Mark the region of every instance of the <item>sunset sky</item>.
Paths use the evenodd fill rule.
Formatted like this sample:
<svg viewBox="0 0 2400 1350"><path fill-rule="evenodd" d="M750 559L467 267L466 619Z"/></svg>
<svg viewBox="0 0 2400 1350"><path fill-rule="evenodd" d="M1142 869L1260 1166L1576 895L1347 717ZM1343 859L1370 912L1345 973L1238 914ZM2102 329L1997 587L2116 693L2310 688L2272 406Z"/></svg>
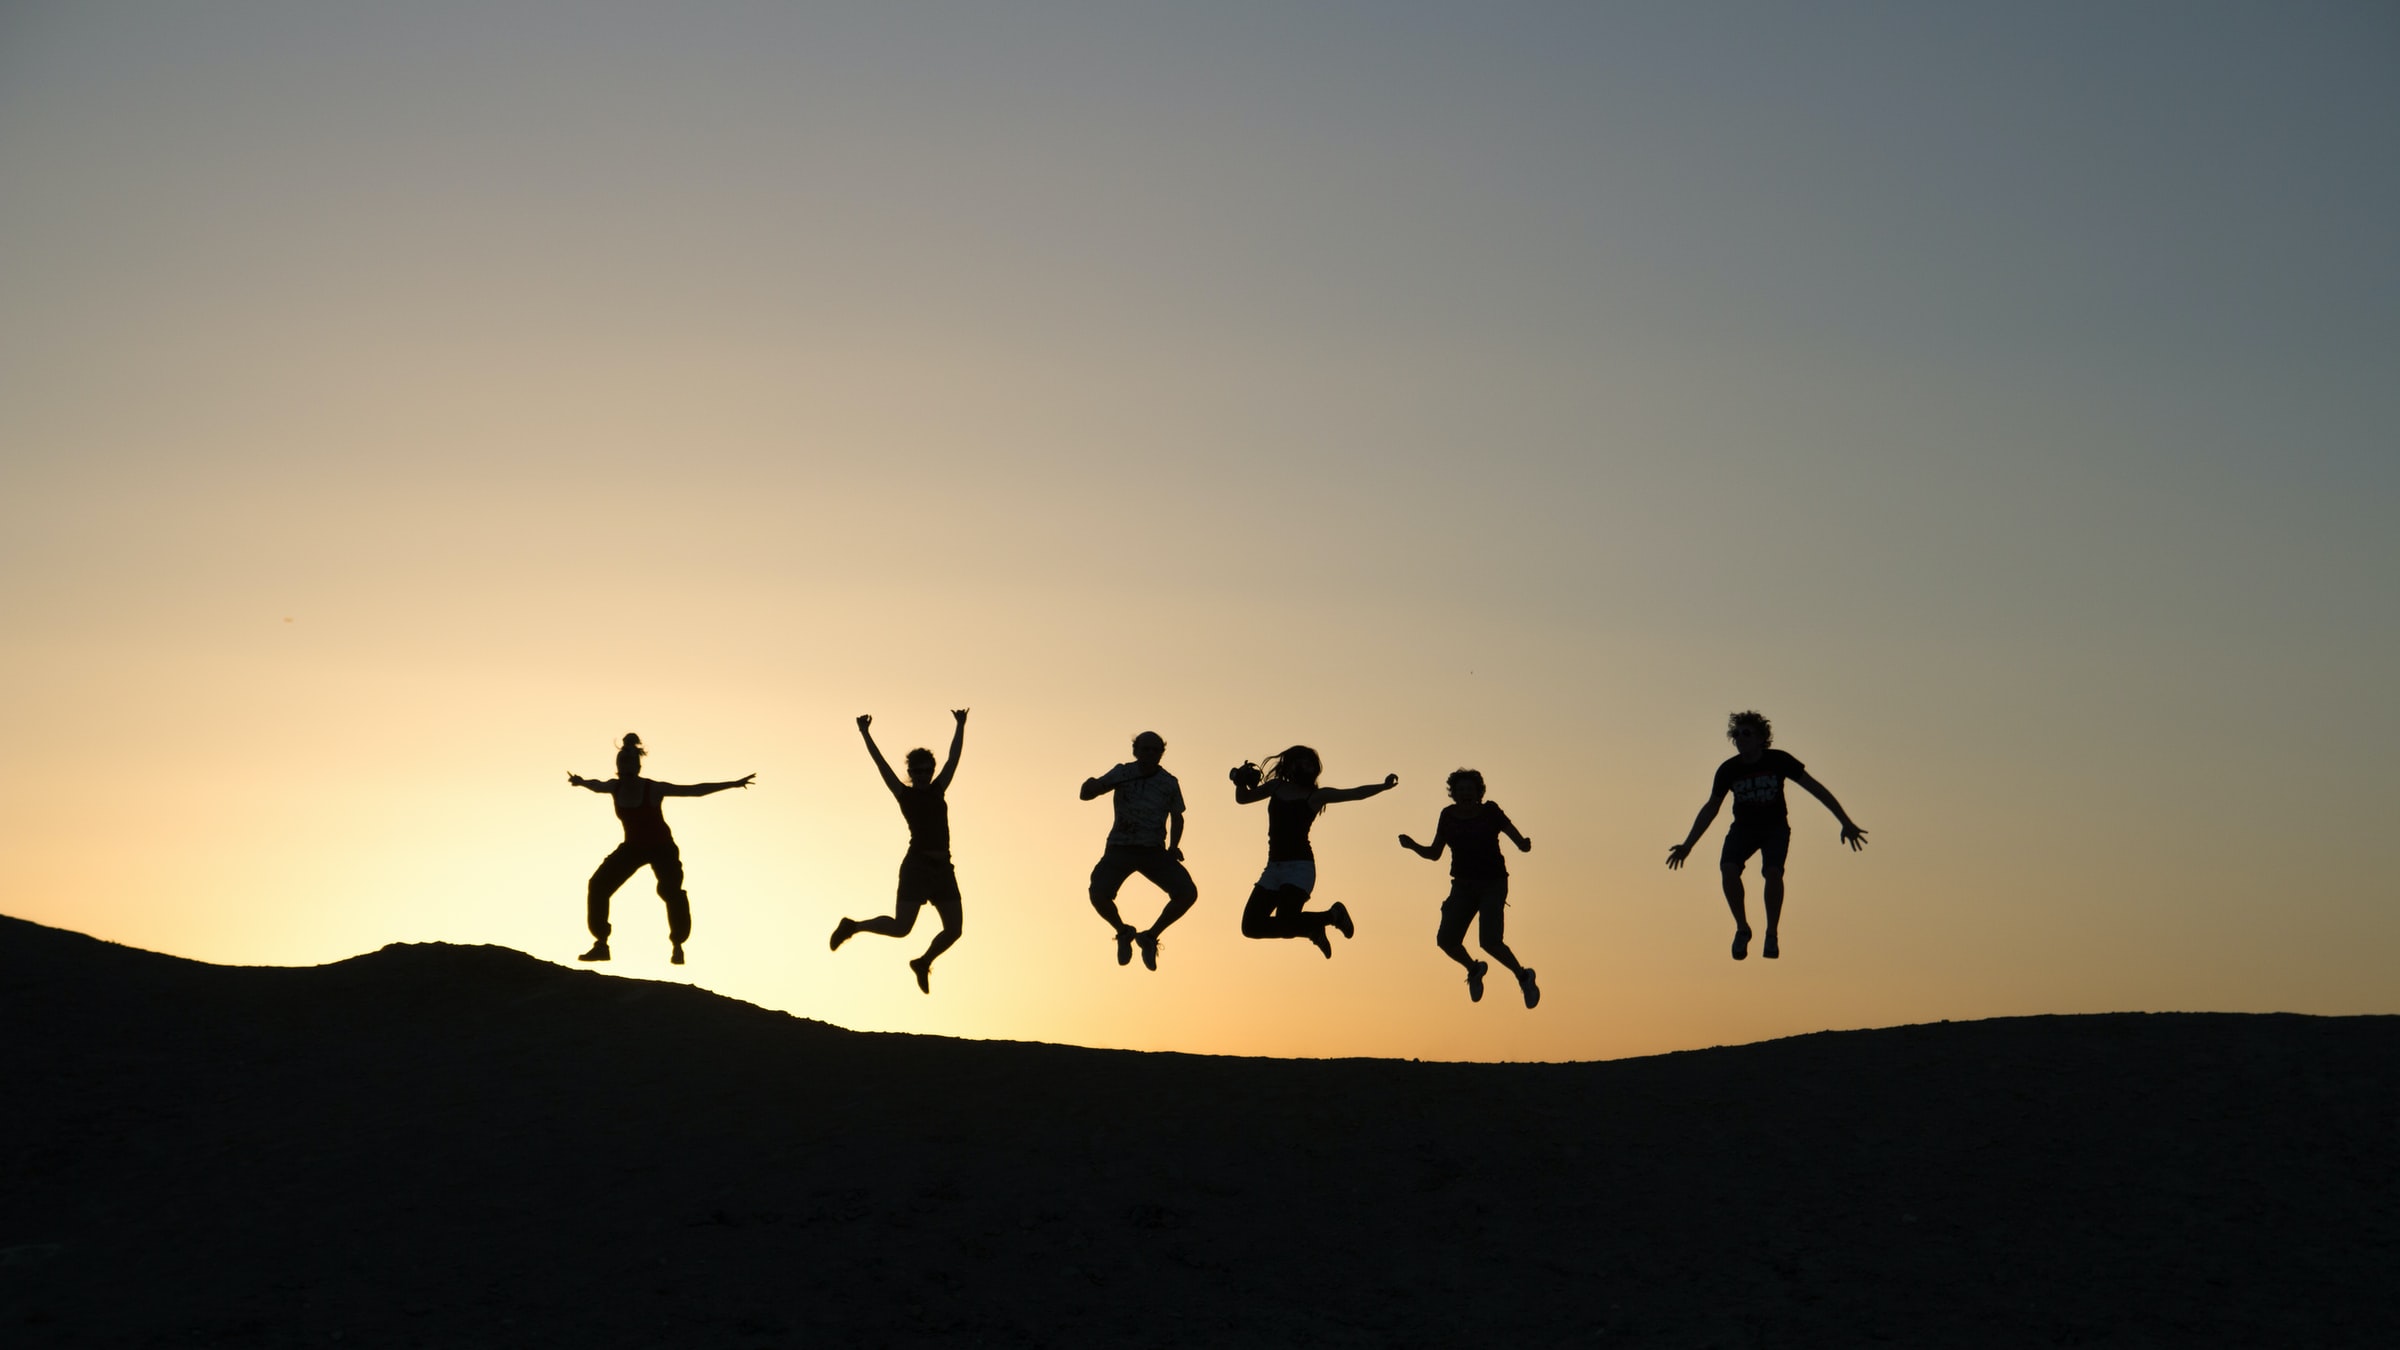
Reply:
<svg viewBox="0 0 2400 1350"><path fill-rule="evenodd" d="M697 914L690 966L673 970L647 872L618 895L615 975L677 979L842 1026L1209 1052L1531 1060L1621 1056L1841 1027L2119 1008L2400 1012L2400 706L2400 11L2386 4L1381 4L169 3L0 6L0 688L7 714L0 912L216 963L315 964L404 940L503 944L563 962L583 949L583 880L618 836L605 800L568 788L635 730L667 780L760 776L753 790L669 805ZM1755 706L1871 834L1860 855L1797 793L1784 960L1730 962L1712 833L1684 872L1660 865L1704 799L1728 711ZM1200 907L1169 935L1160 972L1122 969L1083 892L1110 815L1075 792L1152 728L1186 787ZM888 753L943 743L954 706L974 709L951 806L967 933L920 996L903 966L933 930L825 950L836 918L886 911L906 833L852 726L870 711ZM1512 864L1511 943L1542 975L1544 1006L1469 1002L1431 936L1447 870L1407 854L1466 764L1536 843ZM1264 851L1264 811L1234 805L1224 771L1299 740L1322 750L1331 783L1402 782L1319 822L1320 902L1346 901L1360 925L1334 959L1235 930Z"/></svg>

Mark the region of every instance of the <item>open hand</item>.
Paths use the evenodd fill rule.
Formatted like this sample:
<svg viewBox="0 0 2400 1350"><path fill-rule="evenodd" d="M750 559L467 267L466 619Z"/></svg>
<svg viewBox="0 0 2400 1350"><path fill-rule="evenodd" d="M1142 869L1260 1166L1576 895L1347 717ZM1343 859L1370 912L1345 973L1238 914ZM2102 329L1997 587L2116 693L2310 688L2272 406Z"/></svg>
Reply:
<svg viewBox="0 0 2400 1350"><path fill-rule="evenodd" d="M1667 867L1671 870L1676 870L1680 868L1688 857L1692 848L1691 844L1686 843L1672 847L1666 861Z"/></svg>
<svg viewBox="0 0 2400 1350"><path fill-rule="evenodd" d="M755 773L744 776L746 777L733 783L732 786L746 789L749 786L755 781L757 775Z"/></svg>
<svg viewBox="0 0 2400 1350"><path fill-rule="evenodd" d="M962 724L968 719L969 709L952 709L955 719Z"/></svg>
<svg viewBox="0 0 2400 1350"><path fill-rule="evenodd" d="M1865 831L1854 824L1844 825L1841 835L1842 842L1847 843L1853 852L1862 851L1865 844Z"/></svg>
<svg viewBox="0 0 2400 1350"><path fill-rule="evenodd" d="M571 771L567 774L567 778L571 786L584 787L588 781Z"/></svg>

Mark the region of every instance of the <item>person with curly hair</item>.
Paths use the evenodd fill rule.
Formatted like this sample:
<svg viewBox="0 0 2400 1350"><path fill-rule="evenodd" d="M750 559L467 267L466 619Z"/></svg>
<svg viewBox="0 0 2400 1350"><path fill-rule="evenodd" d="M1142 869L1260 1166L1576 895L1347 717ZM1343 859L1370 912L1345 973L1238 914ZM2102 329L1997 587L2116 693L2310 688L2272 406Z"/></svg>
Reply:
<svg viewBox="0 0 2400 1350"><path fill-rule="evenodd" d="M901 938L911 932L924 905L932 904L943 924L923 954L907 963L921 991L929 994L931 963L958 940L963 930L963 904L951 856L946 793L958 767L969 710L953 710L956 726L947 761L937 775L931 750L915 748L904 757L910 780L904 783L894 773L871 735L871 714L855 719L873 762L910 828L910 843L900 865L895 910L891 915L859 920L843 917L831 935L830 948L837 951L850 937L861 932Z"/></svg>
<svg viewBox="0 0 2400 1350"><path fill-rule="evenodd" d="M1498 840L1507 836L1522 854L1532 846L1497 803L1486 800L1486 784L1479 771L1462 768L1449 775L1447 785L1453 804L1441 811L1432 841L1422 845L1403 833L1398 843L1428 860L1438 861L1447 847L1451 856L1452 892L1442 904L1435 942L1442 951L1465 968L1470 1001L1481 1001L1488 964L1469 955L1462 941L1470 921L1478 923L1478 945L1515 975L1528 1010L1537 1006L1541 996L1534 970L1522 964L1505 942L1505 914L1510 877Z"/></svg>
<svg viewBox="0 0 2400 1350"><path fill-rule="evenodd" d="M1791 840L1783 787L1786 781L1795 783L1823 803L1842 825L1840 838L1855 852L1864 848L1866 832L1854 823L1830 791L1810 776L1801 762L1788 753L1771 748L1773 736L1770 720L1754 709L1731 714L1726 733L1737 753L1717 767L1709 798L1699 812L1685 841L1671 848L1666 864L1678 870L1713 821L1728 794L1734 801L1734 818L1721 851L1720 866L1723 891L1737 927L1731 947L1732 959L1745 960L1752 934L1747 915L1742 875L1750 855L1760 854L1766 926L1761 955L1768 959L1780 958L1778 925L1784 900L1784 868Z"/></svg>

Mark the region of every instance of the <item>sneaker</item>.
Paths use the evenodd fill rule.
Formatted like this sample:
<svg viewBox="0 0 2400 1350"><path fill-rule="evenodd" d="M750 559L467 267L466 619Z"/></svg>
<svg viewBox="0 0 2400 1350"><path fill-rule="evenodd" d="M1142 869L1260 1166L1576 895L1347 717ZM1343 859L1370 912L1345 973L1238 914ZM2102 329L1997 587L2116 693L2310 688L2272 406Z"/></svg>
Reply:
<svg viewBox="0 0 2400 1350"><path fill-rule="evenodd" d="M1779 951L1778 936L1775 930L1769 929L1765 934L1760 955L1765 959L1779 959Z"/></svg>
<svg viewBox="0 0 2400 1350"><path fill-rule="evenodd" d="M838 951L840 947L854 935L858 928L855 920L845 917L838 922L832 933L830 941L830 949Z"/></svg>
<svg viewBox="0 0 2400 1350"><path fill-rule="evenodd" d="M1158 956L1160 935L1153 933L1137 934L1134 940L1140 951L1143 964L1147 970L1154 972L1158 969Z"/></svg>
<svg viewBox="0 0 2400 1350"><path fill-rule="evenodd" d="M1333 954L1331 943L1327 935L1327 925L1320 924L1309 929L1305 935L1320 951L1323 956L1330 959Z"/></svg>
<svg viewBox="0 0 2400 1350"><path fill-rule="evenodd" d="M1731 958L1737 961L1746 959L1748 955L1748 946L1752 936L1752 930L1746 926L1738 928L1731 945Z"/></svg>
<svg viewBox="0 0 2400 1350"><path fill-rule="evenodd" d="M685 957L683 948L680 943L672 943L671 948L670 964L679 966L685 964Z"/></svg>
<svg viewBox="0 0 2400 1350"><path fill-rule="evenodd" d="M1523 968L1518 976L1526 1009L1533 1009L1538 1005L1541 995L1535 976L1535 971L1530 968Z"/></svg>
<svg viewBox="0 0 2400 1350"><path fill-rule="evenodd" d="M1130 965L1137 933L1128 926L1120 925L1115 934L1117 964L1121 966Z"/></svg>
<svg viewBox="0 0 2400 1350"><path fill-rule="evenodd" d="M591 949L581 955L577 959L584 962L603 962L611 960L611 953L606 940L596 940Z"/></svg>
<svg viewBox="0 0 2400 1350"><path fill-rule="evenodd" d="M1328 920L1333 927L1338 929L1346 939L1354 937L1354 924L1345 904L1337 901L1327 912Z"/></svg>
<svg viewBox="0 0 2400 1350"><path fill-rule="evenodd" d="M1484 980L1489 968L1487 962L1475 961L1468 966L1466 980L1471 1002L1480 1002L1484 993Z"/></svg>
<svg viewBox="0 0 2400 1350"><path fill-rule="evenodd" d="M918 957L908 962L909 968L914 972L917 985L923 993L929 994L930 962Z"/></svg>

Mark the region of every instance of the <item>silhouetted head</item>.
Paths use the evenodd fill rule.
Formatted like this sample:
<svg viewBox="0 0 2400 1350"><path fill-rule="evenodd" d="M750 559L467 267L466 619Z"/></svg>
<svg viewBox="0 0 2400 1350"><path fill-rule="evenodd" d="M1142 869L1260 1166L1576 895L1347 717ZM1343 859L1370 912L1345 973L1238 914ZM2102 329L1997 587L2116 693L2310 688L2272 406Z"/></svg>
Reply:
<svg viewBox="0 0 2400 1350"><path fill-rule="evenodd" d="M1136 736L1132 743L1132 752L1137 762L1147 765L1156 765L1162 760L1166 744L1163 738L1153 731L1146 731Z"/></svg>
<svg viewBox="0 0 2400 1350"><path fill-rule="evenodd" d="M911 783L920 786L928 785L933 779L936 763L934 754L928 749L920 747L909 751L904 759Z"/></svg>
<svg viewBox="0 0 2400 1350"><path fill-rule="evenodd" d="M1304 745L1295 745L1269 759L1264 766L1264 778L1268 781L1280 781L1311 788L1316 786L1322 770L1321 759L1316 751Z"/></svg>
<svg viewBox="0 0 2400 1350"><path fill-rule="evenodd" d="M1739 753L1746 756L1768 748L1772 743L1773 736L1771 722L1762 714L1754 710L1731 713L1726 734Z"/></svg>
<svg viewBox="0 0 2400 1350"><path fill-rule="evenodd" d="M628 778L638 776L646 751L636 733L626 733L616 756L616 766L619 776Z"/></svg>
<svg viewBox="0 0 2400 1350"><path fill-rule="evenodd" d="M1448 775L1447 784L1452 800L1460 804L1471 806L1479 803L1485 798L1486 786L1482 775L1476 770L1461 768Z"/></svg>

